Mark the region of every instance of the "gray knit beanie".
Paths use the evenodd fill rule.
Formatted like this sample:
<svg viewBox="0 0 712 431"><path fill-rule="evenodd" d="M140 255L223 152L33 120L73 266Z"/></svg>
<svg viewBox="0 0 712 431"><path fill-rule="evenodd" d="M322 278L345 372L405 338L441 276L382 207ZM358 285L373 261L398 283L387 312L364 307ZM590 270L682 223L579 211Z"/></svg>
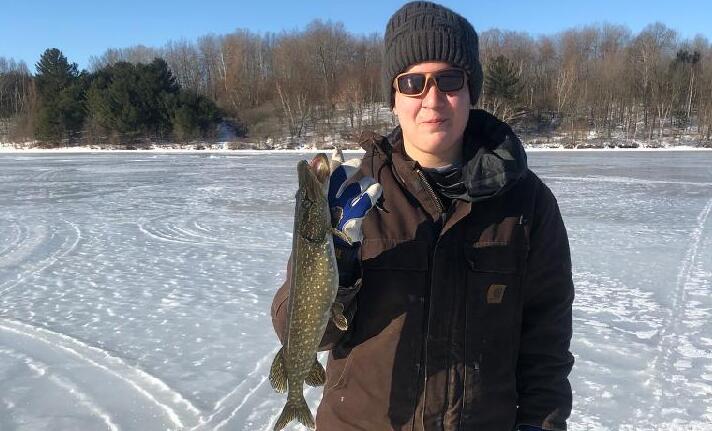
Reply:
<svg viewBox="0 0 712 431"><path fill-rule="evenodd" d="M393 14L387 24L384 39L383 76L384 94L389 95L391 106L393 106L393 79L412 65L428 61L443 61L467 71L471 105L475 105L481 92L483 77L482 68L479 58L478 37L473 27L464 17L441 5L425 1L415 1L406 4Z"/></svg>

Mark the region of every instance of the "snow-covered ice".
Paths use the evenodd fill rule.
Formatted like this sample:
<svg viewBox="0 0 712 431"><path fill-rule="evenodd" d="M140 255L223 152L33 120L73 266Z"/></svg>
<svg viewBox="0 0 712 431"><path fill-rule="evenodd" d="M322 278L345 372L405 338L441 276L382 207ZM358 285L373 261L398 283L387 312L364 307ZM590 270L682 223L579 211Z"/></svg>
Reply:
<svg viewBox="0 0 712 431"><path fill-rule="evenodd" d="M270 430L286 398L272 391L266 378L277 344L269 316L272 295L283 279L291 238L296 161L309 155L296 153L8 153L0 154L0 430ZM571 379L575 395L570 427L574 430L712 429L712 153L708 152L533 152L529 163L556 193L570 234L576 287L573 350L577 361ZM307 389L312 411L318 403L321 389Z"/></svg>

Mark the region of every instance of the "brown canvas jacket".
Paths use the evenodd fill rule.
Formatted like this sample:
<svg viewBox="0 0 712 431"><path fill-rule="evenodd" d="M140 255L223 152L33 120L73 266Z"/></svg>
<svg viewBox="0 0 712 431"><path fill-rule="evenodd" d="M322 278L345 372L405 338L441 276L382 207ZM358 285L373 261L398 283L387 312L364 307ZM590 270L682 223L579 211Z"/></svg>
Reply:
<svg viewBox="0 0 712 431"><path fill-rule="evenodd" d="M565 430L572 399L568 376L574 361L569 349L571 333L571 307L574 295L567 235L554 195L528 167L522 145L508 126L483 111L472 110L466 132L464 177L470 197L454 201L447 215L414 161L405 156L398 130L389 137L371 137L363 143L365 150L360 174L374 177L383 185L383 198L364 220L361 252L362 278L346 297L347 307L354 315L346 333L330 325L321 347L330 350L324 394L316 418L318 431L364 431L407 430L430 431L511 430L521 423L557 430ZM285 338L288 286L284 285L276 294L272 308L273 325L281 340Z"/></svg>

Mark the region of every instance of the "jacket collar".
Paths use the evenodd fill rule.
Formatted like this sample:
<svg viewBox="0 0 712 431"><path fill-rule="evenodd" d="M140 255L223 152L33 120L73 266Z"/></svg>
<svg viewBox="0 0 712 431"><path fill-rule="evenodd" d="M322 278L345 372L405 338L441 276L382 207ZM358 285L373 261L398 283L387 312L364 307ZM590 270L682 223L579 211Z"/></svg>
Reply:
<svg viewBox="0 0 712 431"><path fill-rule="evenodd" d="M467 190L466 199L473 203L501 195L526 175L528 169L526 153L521 142L509 125L483 110L473 109L470 113L464 134L463 151L464 161L462 178ZM380 158L383 163L393 164L393 153L402 153L396 156L399 159L408 159L402 149L402 132L400 127L396 127L387 137L374 134L367 135L361 139L361 146L375 157ZM397 165L415 168L417 163L411 162Z"/></svg>

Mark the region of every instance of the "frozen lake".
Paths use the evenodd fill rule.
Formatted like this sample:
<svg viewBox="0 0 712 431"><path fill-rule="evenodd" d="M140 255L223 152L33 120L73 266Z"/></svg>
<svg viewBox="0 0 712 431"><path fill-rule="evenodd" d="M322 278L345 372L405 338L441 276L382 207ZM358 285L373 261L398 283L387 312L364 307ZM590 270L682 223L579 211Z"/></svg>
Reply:
<svg viewBox="0 0 712 431"><path fill-rule="evenodd" d="M278 341L272 330L269 309L274 291L282 281L291 238L296 161L306 154L165 154L136 152L119 154L0 154L0 430L270 430L286 398L273 392L266 378ZM571 240L577 296L574 307L574 411L570 423L571 430L712 429L712 152L542 152L530 154L530 165L557 194ZM310 389L308 397L314 411L321 390Z"/></svg>

